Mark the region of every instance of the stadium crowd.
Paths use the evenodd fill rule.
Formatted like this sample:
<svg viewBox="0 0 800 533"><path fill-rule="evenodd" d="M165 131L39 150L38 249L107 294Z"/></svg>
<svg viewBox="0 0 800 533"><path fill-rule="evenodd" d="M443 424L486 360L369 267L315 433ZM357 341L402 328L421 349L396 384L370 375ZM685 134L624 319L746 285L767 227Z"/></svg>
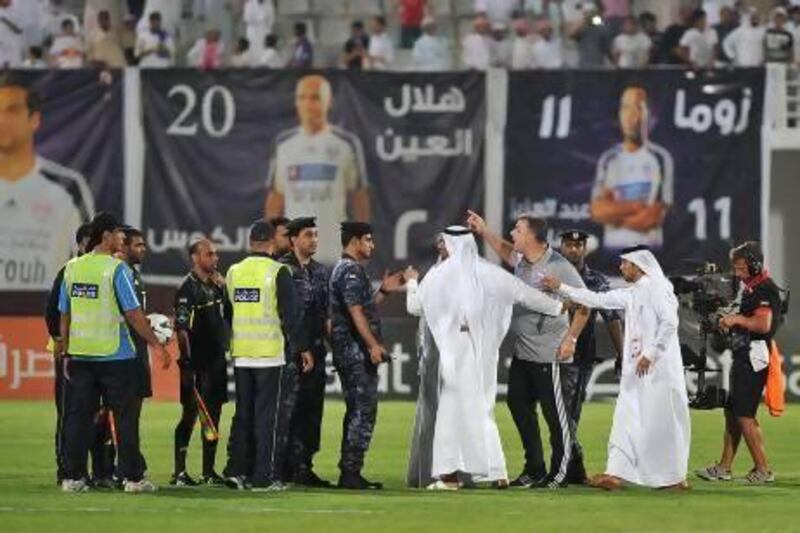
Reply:
<svg viewBox="0 0 800 533"><path fill-rule="evenodd" d="M698 68L729 65L756 66L769 62L794 63L800 55L800 5L797 0L717 0L661 2L639 0L299 0L205 0L0 0L0 65L13 68L116 68L132 65L154 68L189 66L206 69L258 67L275 68L339 67L352 69L437 71L450 69L600 67L636 68L648 65L687 65ZM676 13L675 18L658 17L654 12ZM655 9L665 4L675 4L672 9Z"/></svg>

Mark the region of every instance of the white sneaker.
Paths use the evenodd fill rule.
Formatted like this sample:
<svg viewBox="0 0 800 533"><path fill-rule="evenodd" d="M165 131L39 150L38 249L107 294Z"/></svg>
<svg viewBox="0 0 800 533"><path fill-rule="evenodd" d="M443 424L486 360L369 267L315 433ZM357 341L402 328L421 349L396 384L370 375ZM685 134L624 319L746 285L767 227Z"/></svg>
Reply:
<svg viewBox="0 0 800 533"><path fill-rule="evenodd" d="M128 493L133 493L156 492L158 487L148 480L143 478L141 481L136 482L125 480L124 485L124 491Z"/></svg>
<svg viewBox="0 0 800 533"><path fill-rule="evenodd" d="M61 486L63 492L75 493L82 492L86 492L90 490L88 483L83 479L71 480L73 479L63 479Z"/></svg>
<svg viewBox="0 0 800 533"><path fill-rule="evenodd" d="M448 482L442 481L441 479L432 483L426 487L427 490L438 491L454 491L459 489L458 483Z"/></svg>
<svg viewBox="0 0 800 533"><path fill-rule="evenodd" d="M275 481L266 485L254 485L251 489L252 492L284 492L289 488L280 481Z"/></svg>

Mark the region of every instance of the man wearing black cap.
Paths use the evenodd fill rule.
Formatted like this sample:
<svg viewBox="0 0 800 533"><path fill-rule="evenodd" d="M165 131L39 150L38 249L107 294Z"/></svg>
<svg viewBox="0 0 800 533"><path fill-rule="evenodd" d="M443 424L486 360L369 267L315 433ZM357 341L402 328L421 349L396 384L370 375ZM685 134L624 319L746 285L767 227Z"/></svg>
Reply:
<svg viewBox="0 0 800 533"><path fill-rule="evenodd" d="M387 360L387 353L381 338L381 326L376 307L390 292L398 289L403 281L400 273L385 276L378 291L373 293L370 281L363 265L371 256L375 246L370 225L362 222L342 222L341 229L342 257L333 269L330 282L330 299L333 363L340 377L346 406L341 447L339 488L359 490L382 488L382 484L368 481L361 475L365 454L369 447L377 415L377 405L378 365Z"/></svg>
<svg viewBox="0 0 800 533"><path fill-rule="evenodd" d="M228 450L228 463L224 472L230 487L244 490L249 484L254 490L273 491L286 490L277 473L276 443L279 426L281 387L285 362L285 334L290 345L301 352L307 351L297 327L297 305L291 274L288 268L270 257L274 251L275 227L267 221L259 220L250 229L250 256L230 267L226 279L226 288L232 307L232 335L230 352L233 358L236 389L236 411L234 416Z"/></svg>
<svg viewBox="0 0 800 533"><path fill-rule="evenodd" d="M155 490L155 486L145 479L139 448L138 405L138 382L136 354L130 334L129 324L161 357L164 368L169 366L170 356L159 343L142 311L134 289L130 269L112 255L122 248L124 236L121 226L110 214L99 214L92 222L92 230L88 247L93 251L67 263L59 301L60 327L67 379L63 422L65 473L61 488L68 492L88 491L86 461L93 416L97 413L101 395L114 415L119 457L119 472L126 492L143 492Z"/></svg>
<svg viewBox="0 0 800 533"><path fill-rule="evenodd" d="M582 448L577 438L577 430L582 410L582 405L586 398L587 386L591 377L596 358L595 326L597 310L592 310L586 325L577 340L573 363L564 365L562 375L562 385L569 415L575 437L566 480L571 484L584 484L587 478L583 458ZM562 232L560 252L577 270L588 289L595 292L605 292L611 289L605 276L598 271L589 268L586 263L588 233L578 229ZM622 322L619 313L615 311L599 310L606 323L618 360L622 352Z"/></svg>
<svg viewBox="0 0 800 533"><path fill-rule="evenodd" d="M292 276L300 310L299 315L310 351L304 352L288 351L287 373L291 373L291 379L286 391L287 427L283 435L285 441L284 477L298 484L316 487L329 487L331 483L318 477L313 470L313 456L319 450L326 378L325 361L327 350L325 339L329 321L328 311L330 270L313 259L319 245L319 236L315 217L300 217L290 222L287 227L291 251L280 260L292 269Z"/></svg>

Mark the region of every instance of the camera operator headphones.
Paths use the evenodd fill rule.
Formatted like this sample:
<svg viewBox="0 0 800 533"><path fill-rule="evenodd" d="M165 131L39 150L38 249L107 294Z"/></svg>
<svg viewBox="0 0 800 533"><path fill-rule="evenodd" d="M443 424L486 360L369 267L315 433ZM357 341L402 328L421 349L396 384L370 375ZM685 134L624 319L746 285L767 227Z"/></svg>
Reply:
<svg viewBox="0 0 800 533"><path fill-rule="evenodd" d="M731 257L743 257L747 264L750 276L758 276L764 271L763 262L763 255L758 244L753 241L748 241L731 250Z"/></svg>

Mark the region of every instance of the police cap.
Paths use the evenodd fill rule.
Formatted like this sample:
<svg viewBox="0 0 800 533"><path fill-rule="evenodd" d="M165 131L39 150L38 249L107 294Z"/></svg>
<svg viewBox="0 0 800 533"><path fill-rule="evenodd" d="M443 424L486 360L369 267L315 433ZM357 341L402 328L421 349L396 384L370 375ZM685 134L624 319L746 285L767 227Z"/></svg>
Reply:
<svg viewBox="0 0 800 533"><path fill-rule="evenodd" d="M294 219L290 222L287 225L288 236L293 237L298 236L301 231L308 228L316 228L316 217L299 217Z"/></svg>
<svg viewBox="0 0 800 533"><path fill-rule="evenodd" d="M585 242L588 240L589 234L583 230L577 229L571 229L561 233L560 236L562 241L572 241Z"/></svg>

